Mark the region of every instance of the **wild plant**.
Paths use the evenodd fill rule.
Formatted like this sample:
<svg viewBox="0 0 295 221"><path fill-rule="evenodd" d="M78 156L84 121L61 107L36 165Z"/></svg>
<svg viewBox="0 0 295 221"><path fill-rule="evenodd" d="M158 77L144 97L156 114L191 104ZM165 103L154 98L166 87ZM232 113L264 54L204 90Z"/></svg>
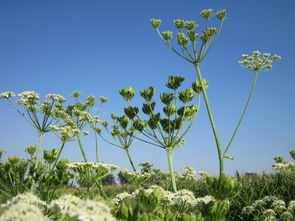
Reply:
<svg viewBox="0 0 295 221"><path fill-rule="evenodd" d="M294 220L295 216L295 209L294 211L295 205L295 201L291 201L287 207L286 203L282 200L278 199L277 197L271 196L265 196L264 198L257 200L253 203L250 205L243 208L241 216L242 220L252 220L256 221L265 220L275 220L290 221Z"/></svg>
<svg viewBox="0 0 295 221"><path fill-rule="evenodd" d="M118 168L117 166L108 164L101 163L87 162L71 162L67 164L67 165L70 171L72 171L72 174L83 183L86 184L87 190L87 194L89 194L89 192L94 186L98 187L101 193L104 198L107 198L102 188L101 179L107 176Z"/></svg>
<svg viewBox="0 0 295 221"><path fill-rule="evenodd" d="M43 138L44 134L51 131L50 126L58 121L52 117L52 112L55 105L61 105L67 100L63 96L56 94L49 94L45 97L49 100L44 100L40 105L40 99L39 94L33 91L25 91L17 95L21 97L16 102L11 99L16 96L15 92L4 92L0 93L0 99L6 99L9 103L9 105L13 107L22 118L26 121L33 127L36 129L39 137L39 142L36 151L36 161L37 159L36 167L41 159L40 155L43 143Z"/></svg>
<svg viewBox="0 0 295 221"><path fill-rule="evenodd" d="M75 136L69 137L68 134L72 129L72 134L76 136L79 147L84 160L86 162L88 161L81 139L81 133L83 132L84 135L88 135L90 133L84 129L88 126L93 129L95 135L96 155L96 159L98 162L98 141L97 132L101 130L97 126L99 121L97 115L101 107L101 105L107 101L107 99L103 97L100 97L101 104L97 111L94 107L96 100L94 96L88 96L83 104L80 100L80 96L83 94L79 91L73 91L72 96L75 100L74 104L70 104L66 106L60 105L56 105L53 111L53 117L58 120L58 125L51 125L52 131L57 131L61 126L61 135L56 134L58 138L60 138L63 144ZM67 137L63 137L63 133L66 133Z"/></svg>
<svg viewBox="0 0 295 221"><path fill-rule="evenodd" d="M273 157L276 163L277 164L273 165L273 170L275 170L279 172L285 172L289 171L291 172L295 172L295 150L290 150L289 153L291 157L294 160L289 162L284 160L284 157L280 156Z"/></svg>
<svg viewBox="0 0 295 221"><path fill-rule="evenodd" d="M119 92L122 97L128 102L128 107L124 108L125 115L122 119L121 123L126 129L129 123L144 137L142 138L134 135L135 138L146 143L162 148L166 150L173 191L177 191L173 166L173 151L184 143L184 138L190 129L198 112L199 105L190 105L190 103L194 98L196 92L198 93L199 98L201 91L194 90L195 87L179 91L178 90L185 78L178 76L169 76L166 86L172 92L160 94L161 101L164 106L162 109L162 113L156 111L156 102L152 100L156 90L154 87L150 87L144 90L140 91L140 95L145 101L142 106L143 118L139 114L139 108L135 106L131 106L130 102L136 93L134 89L130 87L122 89Z"/></svg>
<svg viewBox="0 0 295 221"><path fill-rule="evenodd" d="M240 118L228 143L224 151L222 149L211 107L209 101L208 95L206 90L207 84L202 75L200 66L203 60L211 50L221 32L226 16L226 10L222 10L215 12L211 9L205 9L200 14L205 20L205 27L200 35L195 29L199 26L195 21L185 21L180 19L174 20L174 24L177 30L176 40L178 48L174 46L174 42L172 42L173 34L171 31L165 31L161 33L159 30L161 23L161 19L151 19L151 24L158 35L167 47L177 55L193 65L196 70L198 78L197 87L202 90L205 103L208 115L214 136L215 141L218 154L219 164L219 178L224 175L224 158L233 159L233 157L229 156L228 152L240 126L247 110L255 87L258 74L262 71L266 71L271 69L274 62L282 58L276 54L271 58L269 53L262 54L255 50L252 55L242 55L243 60L238 62L241 66L255 73L254 79L252 85L248 98ZM219 27L209 27L209 21L214 15L219 21Z"/></svg>
<svg viewBox="0 0 295 221"><path fill-rule="evenodd" d="M100 133L99 133L103 140L107 142L107 143L119 148L123 149L127 155L130 164L134 172L136 172L136 169L131 156L129 150L132 145L134 141L134 136L136 136L136 131L134 127L130 125L128 128L128 123L129 119L125 116L119 117L115 114L111 114L111 117L113 121L112 130L110 131L109 127L109 123L105 121L101 121L101 125L104 127L108 134L112 137L114 142L112 142L106 139L105 136Z"/></svg>

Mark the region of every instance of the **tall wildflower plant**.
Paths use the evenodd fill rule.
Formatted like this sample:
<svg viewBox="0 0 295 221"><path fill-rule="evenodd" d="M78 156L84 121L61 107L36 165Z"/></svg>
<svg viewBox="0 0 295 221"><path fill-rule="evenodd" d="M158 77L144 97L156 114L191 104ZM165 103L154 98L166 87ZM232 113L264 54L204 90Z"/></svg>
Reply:
<svg viewBox="0 0 295 221"><path fill-rule="evenodd" d="M216 12L212 9L205 9L200 14L205 21L205 28L201 31L196 31L198 24L194 21L186 21L179 19L175 20L174 24L177 30L176 39L176 43L172 42L173 37L173 33L169 31L160 32L159 28L161 24L161 19L151 19L151 24L158 35L167 47L181 58L194 65L197 73L198 79L196 86L203 91L203 98L204 98L208 115L213 132L219 159L219 178L224 175L224 158L234 159L227 154L234 139L247 110L249 104L255 87L258 74L262 71L266 71L271 69L273 63L282 57L275 55L272 58L269 53L262 54L255 50L252 55L242 55L243 60L238 63L242 66L255 73L254 79L252 85L252 87L245 106L228 144L223 152L215 123L215 122L206 90L205 90L207 86L202 74L200 66L203 60L211 50L217 39L222 29L226 16L226 10L221 10ZM219 22L219 27L209 27L209 21L215 17Z"/></svg>
<svg viewBox="0 0 295 221"><path fill-rule="evenodd" d="M119 148L123 149L126 153L131 166L134 172L136 172L136 168L131 157L129 150L132 145L134 141L134 137L136 134L136 130L132 125L128 125L129 119L127 116L124 116L120 117L114 114L110 114L113 121L112 129L109 129L109 123L105 121L101 121L101 124L112 138L113 142L108 140L100 133L99 133L103 140L112 145Z"/></svg>
<svg viewBox="0 0 295 221"><path fill-rule="evenodd" d="M179 91L179 88L184 80L184 78L179 76L169 76L166 86L171 92L161 94L160 99L163 106L162 111L157 111L157 106L155 101L153 101L153 97L156 90L154 87L150 87L144 90L140 91L140 95L145 101L141 108L143 114L139 114L139 108L131 105L130 101L132 100L136 92L130 87L122 89L119 92L122 97L128 102L128 107L124 108L124 115L121 123L126 129L129 124L142 135L141 137L135 136L137 139L149 144L162 148L166 150L168 161L169 169L173 191L177 191L173 166L173 151L184 143L184 138L190 129L198 112L199 106L199 100L197 105L192 105L190 104L195 97L196 92L198 93L198 99L202 91L196 91L195 87Z"/></svg>
<svg viewBox="0 0 295 221"><path fill-rule="evenodd" d="M102 104L108 100L106 98L100 97L101 104L99 108L95 114L94 106L96 102L96 98L93 96L88 96L85 102L80 101L81 92L77 91L72 92L72 96L75 100L75 103L65 106L61 105L56 105L54 109L52 114L54 118L58 120L58 125L52 125L50 126L55 133L58 138L62 141L62 143L68 142L72 137L76 136L79 147L84 160L86 163L88 160L85 151L81 141L81 133L86 136L90 133L84 129L89 126L94 132L95 136L96 154L96 159L98 162L98 138L96 133L100 131L100 128L96 127L99 121L97 115L100 109ZM60 130L60 134L56 133Z"/></svg>
<svg viewBox="0 0 295 221"><path fill-rule="evenodd" d="M52 112L56 104L61 105L67 100L63 96L56 94L48 94L46 97L47 99L40 103L40 99L39 94L33 91L25 91L17 95L21 99L14 101L13 99L16 95L14 92L2 92L0 95L0 99L6 99L9 103L17 112L17 113L33 127L37 130L39 138L39 142L37 147L36 154L37 161L36 166L37 166L41 159L40 153L42 148L44 134L51 131L50 125L56 123L56 119L52 118Z"/></svg>

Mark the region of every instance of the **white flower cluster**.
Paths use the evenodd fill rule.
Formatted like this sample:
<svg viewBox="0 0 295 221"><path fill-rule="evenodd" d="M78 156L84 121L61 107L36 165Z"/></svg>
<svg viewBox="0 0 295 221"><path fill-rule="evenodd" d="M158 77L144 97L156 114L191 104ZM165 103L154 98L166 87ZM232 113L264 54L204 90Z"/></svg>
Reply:
<svg viewBox="0 0 295 221"><path fill-rule="evenodd" d="M286 162L276 163L276 164L272 166L273 170L280 171L294 171L295 173L295 163L294 161L292 162Z"/></svg>
<svg viewBox="0 0 295 221"><path fill-rule="evenodd" d="M74 218L83 221L95 221L99 220L104 221L115 221L116 219L112 216L111 211L111 209L105 204L101 202L90 200L89 199L83 200L75 196L71 195L64 195L58 199L51 202L49 206L49 208L55 208L59 209L61 213L70 217L70 218Z"/></svg>
<svg viewBox="0 0 295 221"><path fill-rule="evenodd" d="M25 91L23 92L18 94L18 96L22 97L23 98L32 98L39 99L40 98L38 93L37 93L34 91Z"/></svg>
<svg viewBox="0 0 295 221"><path fill-rule="evenodd" d="M9 207L2 213L0 217L0 221L29 221L49 221L50 219L48 217L44 216L42 210L38 207L34 205L24 202L17 202Z"/></svg>
<svg viewBox="0 0 295 221"><path fill-rule="evenodd" d="M9 91L5 92L0 93L0 99L10 99L8 98L12 97L17 95L13 92Z"/></svg>
<svg viewBox="0 0 295 221"><path fill-rule="evenodd" d="M206 205L211 202L215 202L215 198L211 196L207 196L198 198L195 198L194 193L186 189L180 190L174 193L169 191L165 191L162 187L154 185L152 186L151 186L147 189L143 189L146 195L148 195L152 193L155 189L160 189L163 194L163 202L168 204L169 205L185 205L191 207L196 207L196 206L205 204ZM114 199L115 204L117 205L121 204L124 200L133 198L135 199L142 189L138 189L136 190L130 194L125 192L122 193L117 195Z"/></svg>
<svg viewBox="0 0 295 221"><path fill-rule="evenodd" d="M0 221L12 221L16 220L21 221L28 221L26 220L35 221L45 221L50 220L49 218L43 215L43 209L45 208L46 204L45 202L41 200L36 196L29 192L28 193L20 194L10 200L6 203L0 206L4 209L4 211L0 217Z"/></svg>
<svg viewBox="0 0 295 221"><path fill-rule="evenodd" d="M242 211L242 214L249 216L255 214L255 220L277 220L277 216L281 218L278 220L286 220L290 221L294 219L293 215L295 214L295 201L290 201L288 207L286 207L286 203L282 200L278 199L277 197L271 196L267 196L263 198L258 200L257 200L251 205L244 207Z"/></svg>
<svg viewBox="0 0 295 221"><path fill-rule="evenodd" d="M71 162L66 165L71 169L74 169L82 167L87 167L97 169L106 169L112 171L116 170L118 167L115 165L102 163L92 162Z"/></svg>
<svg viewBox="0 0 295 221"><path fill-rule="evenodd" d="M1 207L10 207L12 205L20 202L34 205L39 206L46 206L46 202L45 202L41 200L36 196L30 192L25 192L27 193L20 194L14 197L8 201L4 204L1 205Z"/></svg>
<svg viewBox="0 0 295 221"><path fill-rule="evenodd" d="M47 94L46 97L51 99L54 100L61 102L59 103L64 103L66 100L66 98L60 95L56 94Z"/></svg>

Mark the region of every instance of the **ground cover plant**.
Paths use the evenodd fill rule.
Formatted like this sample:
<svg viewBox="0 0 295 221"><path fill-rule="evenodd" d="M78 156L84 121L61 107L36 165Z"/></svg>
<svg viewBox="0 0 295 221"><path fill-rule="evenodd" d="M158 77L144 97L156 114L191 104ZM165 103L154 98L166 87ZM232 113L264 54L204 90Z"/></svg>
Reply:
<svg viewBox="0 0 295 221"><path fill-rule="evenodd" d="M222 148L208 95L209 82L203 78L200 65L217 41L226 18L226 10L220 10L216 12L212 9L205 9L200 14L205 24L202 31L197 31L198 24L194 21L175 20L174 25L177 31L175 42L171 31L160 32L161 19L151 19L152 26L165 45L178 56L194 66L198 79L191 83L191 87L183 89L182 84L186 78L176 75L169 75L166 85L166 91L160 91L158 104L155 98L157 92L155 87L149 87L139 92L143 100L143 104L132 104L136 92L131 86L121 89L119 93L129 106L122 108L123 115L111 113L112 124L98 115L102 105L109 100L102 96L98 99L89 95L83 103L81 91L74 91L71 96L73 101L57 94L48 94L43 101L38 93L33 91L25 91L17 95L13 92L1 92L0 98L7 101L17 113L37 131L38 144L26 147L25 151L29 156L26 160L15 156L8 156L6 161L2 160L6 150L0 148L0 220L148 220L211 221L234 220L295 220L295 172L294 167L295 151L291 149L290 154L293 161L287 162L280 156L274 158L275 162L273 169L277 172L272 174L237 174L233 177L227 176L224 171L224 159L234 159L228 153L249 106L256 84L259 72L271 70L274 63L282 57L254 51L251 55L243 54L242 60L238 62L242 67L254 72L253 82L241 115L227 145ZM197 117L203 97L218 154L219 170L218 177L202 172L196 173L194 168L185 165L183 174L175 173L173 165L173 155L176 148L184 144L186 136ZM135 139L166 150L169 172L156 168L149 162L141 162L137 168L129 150ZM100 162L98 154L98 142L100 138L107 143L123 149L127 156L133 171L121 170L118 175L122 185L118 186L112 182L112 173L119 168L115 165ZM67 143L77 141L82 158L82 162L71 162L67 159L59 159ZM80 136L90 137L90 130L94 134L96 162L89 162ZM43 138L46 133L54 133L61 145L59 149L44 150L42 156ZM218 23L218 27L208 26L214 18ZM105 185L108 177L112 186ZM95 107L99 100L99 107Z"/></svg>

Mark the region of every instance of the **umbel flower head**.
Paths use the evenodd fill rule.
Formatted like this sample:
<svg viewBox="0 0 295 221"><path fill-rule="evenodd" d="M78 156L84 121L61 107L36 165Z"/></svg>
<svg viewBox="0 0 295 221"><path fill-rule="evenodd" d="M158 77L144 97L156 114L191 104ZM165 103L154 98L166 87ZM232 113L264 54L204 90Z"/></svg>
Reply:
<svg viewBox="0 0 295 221"><path fill-rule="evenodd" d="M6 92L4 92L0 93L0 99L10 99L8 98L13 97L17 95L13 92L9 91Z"/></svg>
<svg viewBox="0 0 295 221"><path fill-rule="evenodd" d="M131 87L127 87L129 88L124 88L119 91L120 95L127 101L129 101L127 102L131 101L135 94L135 90Z"/></svg>
<svg viewBox="0 0 295 221"><path fill-rule="evenodd" d="M263 54L258 51L254 51L251 56L244 54L241 56L243 60L239 61L238 63L243 67L249 70L258 71L266 71L271 69L274 62L275 62L281 59L281 57L277 55L273 55L271 59L270 53L263 53Z"/></svg>

